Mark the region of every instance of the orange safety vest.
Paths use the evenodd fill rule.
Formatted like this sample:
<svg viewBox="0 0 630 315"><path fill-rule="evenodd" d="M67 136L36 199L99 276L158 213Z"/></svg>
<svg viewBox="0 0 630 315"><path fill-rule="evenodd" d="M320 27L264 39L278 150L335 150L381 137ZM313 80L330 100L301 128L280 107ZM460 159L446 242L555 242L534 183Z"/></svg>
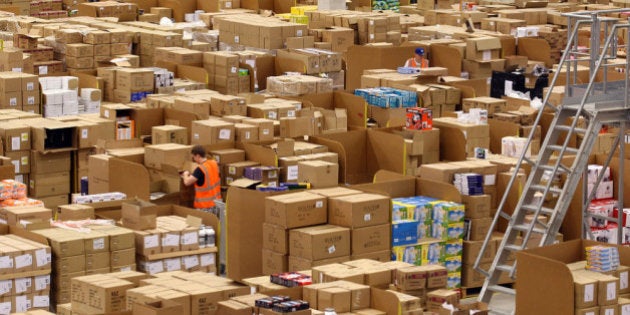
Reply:
<svg viewBox="0 0 630 315"><path fill-rule="evenodd" d="M211 208L215 206L215 200L221 200L221 190L219 172L217 162L213 160L207 160L199 166L204 175L204 182L202 186L199 186L195 181L195 191L194 208L201 209Z"/></svg>
<svg viewBox="0 0 630 315"><path fill-rule="evenodd" d="M410 58L409 61L410 59L409 65L410 63L410 67L415 68L428 68L428 63L427 59L422 59L420 67L418 67L418 63L416 62L415 58Z"/></svg>

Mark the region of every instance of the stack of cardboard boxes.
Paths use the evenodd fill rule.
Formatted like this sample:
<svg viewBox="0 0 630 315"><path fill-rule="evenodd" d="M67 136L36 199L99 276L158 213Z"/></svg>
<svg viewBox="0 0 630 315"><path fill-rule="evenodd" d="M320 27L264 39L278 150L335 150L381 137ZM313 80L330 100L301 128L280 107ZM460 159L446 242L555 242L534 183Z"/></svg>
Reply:
<svg viewBox="0 0 630 315"><path fill-rule="evenodd" d="M127 55L130 53L131 43L131 39L125 32L93 30L85 30L80 38L79 36L72 37L72 40L65 41L65 47L60 47L61 58L65 61L66 66L69 72L83 72L96 68L100 62L106 62L115 57Z"/></svg>
<svg viewBox="0 0 630 315"><path fill-rule="evenodd" d="M36 1L30 1L30 16L32 16L44 19L53 19L65 17L69 14L63 10L63 2L60 0L38 0Z"/></svg>
<svg viewBox="0 0 630 315"><path fill-rule="evenodd" d="M10 159L10 163L14 166L15 178L18 181L25 184L29 184L30 162L31 138L30 126L15 122L3 122L0 128L0 138L3 144L4 156Z"/></svg>
<svg viewBox="0 0 630 315"><path fill-rule="evenodd" d="M37 80L37 76L25 73L11 72L2 72L0 75L0 89L3 95L3 96L0 100L0 108L5 109L15 109L35 113L39 113L40 100L40 96L39 92L40 88Z"/></svg>
<svg viewBox="0 0 630 315"><path fill-rule="evenodd" d="M240 285L230 279L224 278L201 272L175 272L156 275L158 277L151 279L145 279L140 281L140 287L127 291L127 306L128 310L135 309L134 305L141 304L147 301L155 301L156 298L181 303L183 310L180 314L202 314L206 312L216 312L219 302L228 300L235 297L249 295L251 288Z"/></svg>
<svg viewBox="0 0 630 315"><path fill-rule="evenodd" d="M446 117L433 119L434 126L440 129L440 135L441 145L451 147L459 147L463 144L466 157L475 157L476 148L487 149L490 147L490 138L489 127L487 124L469 123L463 123L454 118ZM452 136L452 132L459 132L464 135L463 140L464 143L461 143L460 137ZM442 154L456 154L457 150L450 150L448 151L442 151Z"/></svg>
<svg viewBox="0 0 630 315"><path fill-rule="evenodd" d="M293 75L289 75L285 76L267 77L267 88L269 92L279 96L298 96L308 94L314 94L331 92L333 84L332 79L300 75L297 76Z"/></svg>
<svg viewBox="0 0 630 315"><path fill-rule="evenodd" d="M136 21L138 14L138 6L134 3L125 3L125 4L112 1L103 1L105 2L93 3L80 3L78 6L78 16L101 17L114 17L118 18L120 22L129 21Z"/></svg>
<svg viewBox="0 0 630 315"><path fill-rule="evenodd" d="M348 229L326 225L318 225L327 223L327 202L326 197L306 192L300 192L267 197L265 207L265 222L263 226L263 274L270 274L292 270L304 270L316 265L324 264L335 261L349 260L350 248L350 234Z"/></svg>
<svg viewBox="0 0 630 315"><path fill-rule="evenodd" d="M43 100L43 117L56 117L73 115L77 115L79 112L79 100L78 96L79 84L77 77L66 76L64 77L44 77L39 79L42 87Z"/></svg>
<svg viewBox="0 0 630 315"><path fill-rule="evenodd" d="M250 88L249 73L245 74L245 70L241 70L239 56L235 54L227 52L205 52L203 55L203 67L207 70L209 75L208 82L209 86L224 94L235 95L242 92L249 92Z"/></svg>
<svg viewBox="0 0 630 315"><path fill-rule="evenodd" d="M167 216L157 216L159 209L156 205L141 200L124 202L122 212L122 225L133 229L138 259L138 269L151 275L166 272L183 270L188 271L216 272L216 247L212 245L200 244L199 231L199 222L195 223L189 222L185 218L173 215Z"/></svg>
<svg viewBox="0 0 630 315"><path fill-rule="evenodd" d="M104 273L109 273L110 271L135 270L135 250L132 231L124 228L113 226L91 226L88 233L83 233L72 230L54 228L38 230L33 232L47 238L52 250L53 263L52 284L54 295L51 296L51 300L58 304L71 302L71 279L79 276Z"/></svg>
<svg viewBox="0 0 630 315"><path fill-rule="evenodd" d="M501 56L501 43L499 38L495 37L478 37L476 38L468 38L466 41L466 58L463 62L463 70L468 72L470 78L485 78L490 77L493 71L503 71L505 63L505 60L500 58Z"/></svg>
<svg viewBox="0 0 630 315"><path fill-rule="evenodd" d="M598 314L609 312L609 313L622 314L630 305L630 301L627 297L628 293L628 287L626 281L620 280L628 275L628 267L623 266L619 266L617 270L613 272L603 273L591 271L585 269L586 262L582 261L567 265L572 275L575 288L575 306L576 314Z"/></svg>
<svg viewBox="0 0 630 315"><path fill-rule="evenodd" d="M219 23L218 28L222 37L221 41L229 45L239 45L267 49L279 49L283 48L288 38L308 36L307 26L302 24L282 22L276 19L251 15L246 15L226 15L215 17L215 23Z"/></svg>
<svg viewBox="0 0 630 315"><path fill-rule="evenodd" d="M390 198L385 196L365 193L361 193L344 196L330 197L328 201L328 223L350 228L351 235L351 260L366 258L382 261L387 261L390 256L388 252L390 245L390 232L391 226L389 217L391 207L390 202Z"/></svg>
<svg viewBox="0 0 630 315"><path fill-rule="evenodd" d="M50 279L51 265L50 248L46 245L36 242L14 235L4 235L0 237L0 246L3 254L2 259L3 262L0 271L2 278L0 281L2 288L0 295L3 298L2 303L3 308L8 313L24 312L37 309L44 310L48 310L51 304L49 298L49 293L51 292Z"/></svg>

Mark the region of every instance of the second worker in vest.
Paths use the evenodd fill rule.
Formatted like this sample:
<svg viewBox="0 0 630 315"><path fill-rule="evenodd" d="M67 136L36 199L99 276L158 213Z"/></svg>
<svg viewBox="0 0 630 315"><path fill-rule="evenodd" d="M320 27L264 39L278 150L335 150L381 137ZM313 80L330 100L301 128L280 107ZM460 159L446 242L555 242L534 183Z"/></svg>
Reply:
<svg viewBox="0 0 630 315"><path fill-rule="evenodd" d="M222 202L221 195L221 190L219 170L217 162L213 159L207 159L206 155L206 151L204 147L200 145L194 145L191 151L193 161L199 165L192 173L185 171L181 174L183 182L187 187L194 184L195 190L194 208L203 211L213 213L220 218L220 209L216 203Z"/></svg>
<svg viewBox="0 0 630 315"><path fill-rule="evenodd" d="M428 68L428 61L425 57L424 55L425 53L424 48L419 47L415 49L415 53L413 58L408 59L405 64L404 67L418 68Z"/></svg>

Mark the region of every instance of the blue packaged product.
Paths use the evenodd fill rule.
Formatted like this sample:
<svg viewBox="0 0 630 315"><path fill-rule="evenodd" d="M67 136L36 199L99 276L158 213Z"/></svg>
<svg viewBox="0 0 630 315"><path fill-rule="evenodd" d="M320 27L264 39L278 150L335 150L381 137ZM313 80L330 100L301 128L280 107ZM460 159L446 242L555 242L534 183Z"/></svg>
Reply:
<svg viewBox="0 0 630 315"><path fill-rule="evenodd" d="M404 220L392 223L392 246L396 246L414 244L418 243L418 222L413 220Z"/></svg>

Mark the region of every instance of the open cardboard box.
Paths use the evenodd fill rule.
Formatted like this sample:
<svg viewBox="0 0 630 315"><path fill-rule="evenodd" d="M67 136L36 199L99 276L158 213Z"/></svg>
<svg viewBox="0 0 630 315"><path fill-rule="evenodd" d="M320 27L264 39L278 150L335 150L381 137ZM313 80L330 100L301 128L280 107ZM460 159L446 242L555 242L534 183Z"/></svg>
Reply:
<svg viewBox="0 0 630 315"><path fill-rule="evenodd" d="M246 278L262 276L262 256L259 251L262 246L262 226L259 222L264 222L265 218L264 208L265 198L269 196L287 193L288 192L263 192L230 185L226 197L227 227L226 235L227 277L239 281ZM457 202L461 201L459 193L452 185L429 181L388 171L379 171L368 183L350 187L364 191L388 195L392 197L406 197L420 194Z"/></svg>
<svg viewBox="0 0 630 315"><path fill-rule="evenodd" d="M247 160L249 160L258 162L266 166L278 166L278 158L288 156L292 156L294 153L294 141L291 139L285 139L280 141L271 141L251 142L243 143L243 147L245 151Z"/></svg>
<svg viewBox="0 0 630 315"><path fill-rule="evenodd" d="M516 298L516 315L543 314L575 314L575 295L573 278L567 264L579 261L585 260L585 246L599 245L602 243L586 240L574 240L549 246L522 251L516 254L518 266L516 276L517 293ZM621 265L630 265L630 248L616 245L607 245L618 248Z"/></svg>
<svg viewBox="0 0 630 315"><path fill-rule="evenodd" d="M374 174L380 169L385 169L403 173L404 169L404 156L405 144L401 136L368 130L355 130L342 133L311 137L311 142L327 146L331 152L337 153L339 157L339 166L340 182L351 184L355 184L371 182Z"/></svg>
<svg viewBox="0 0 630 315"><path fill-rule="evenodd" d="M405 197L421 195L455 202L461 202L461 194L453 185L400 174L393 172L384 170L380 170L374 175L374 179L372 183L359 184L349 187L367 192L387 195L393 198Z"/></svg>
<svg viewBox="0 0 630 315"><path fill-rule="evenodd" d="M247 278L262 276L262 264L263 266L261 251L263 234L261 222L265 222L265 198L269 196L286 193L287 192L265 192L233 186L229 186L225 200L226 204L226 230L224 235L227 237L225 241L226 246L225 251L227 257L226 264L226 269L227 277L237 281Z"/></svg>
<svg viewBox="0 0 630 315"><path fill-rule="evenodd" d="M303 108L312 107L317 107L331 110L337 108L347 109L347 125L350 127L366 128L368 113L368 104L364 99L351 93L344 91L335 91L333 92L314 94L308 94L297 97L290 97L290 99L301 101Z"/></svg>
<svg viewBox="0 0 630 315"><path fill-rule="evenodd" d="M150 171L144 165L137 163L124 160L120 158L110 157L108 160L108 168L99 170L108 174L101 174L97 177L108 179L107 190L101 184L100 188L90 188L90 193L101 193L115 191L124 193L130 198L136 197L145 200L151 200L151 202L158 204L178 204L189 205L194 197L194 188L183 186L179 177L179 169L172 167L164 167L159 178L151 177ZM158 192L164 193L158 198L151 199L151 194ZM192 168L194 167L188 164L182 167ZM125 176L120 176L120 174L125 174Z"/></svg>

